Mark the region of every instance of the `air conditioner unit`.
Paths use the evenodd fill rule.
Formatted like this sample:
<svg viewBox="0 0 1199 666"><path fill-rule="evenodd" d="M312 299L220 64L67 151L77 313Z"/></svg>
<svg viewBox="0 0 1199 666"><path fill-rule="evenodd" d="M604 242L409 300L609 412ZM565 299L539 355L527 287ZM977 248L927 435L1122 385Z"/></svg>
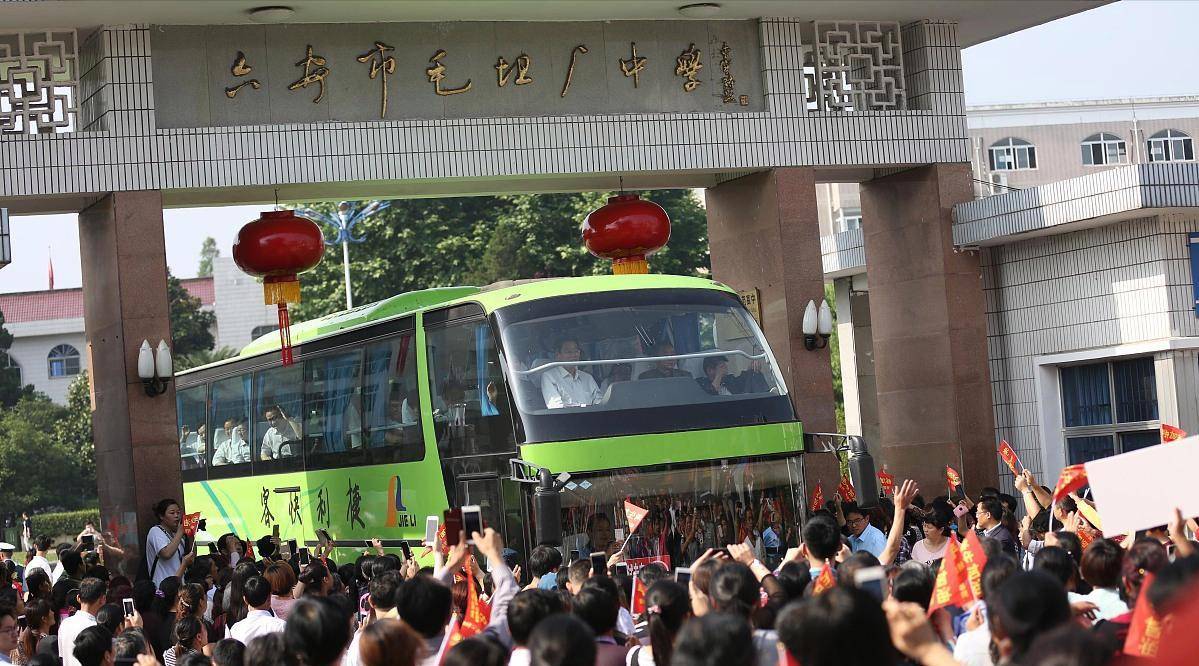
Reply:
<svg viewBox="0 0 1199 666"><path fill-rule="evenodd" d="M1008 176L1006 173L998 172L993 172L989 174L991 195L1000 194L1008 191Z"/></svg>

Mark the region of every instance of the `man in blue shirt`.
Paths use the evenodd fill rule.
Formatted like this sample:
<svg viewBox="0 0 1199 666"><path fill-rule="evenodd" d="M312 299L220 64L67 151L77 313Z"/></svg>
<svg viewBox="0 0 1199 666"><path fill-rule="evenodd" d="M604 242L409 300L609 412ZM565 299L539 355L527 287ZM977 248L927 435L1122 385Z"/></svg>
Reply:
<svg viewBox="0 0 1199 666"><path fill-rule="evenodd" d="M872 553L876 558L880 556L885 548L887 539L883 532L871 524L867 513L854 504L849 504L844 508L846 525L850 532L849 541L850 549L854 552L864 551Z"/></svg>

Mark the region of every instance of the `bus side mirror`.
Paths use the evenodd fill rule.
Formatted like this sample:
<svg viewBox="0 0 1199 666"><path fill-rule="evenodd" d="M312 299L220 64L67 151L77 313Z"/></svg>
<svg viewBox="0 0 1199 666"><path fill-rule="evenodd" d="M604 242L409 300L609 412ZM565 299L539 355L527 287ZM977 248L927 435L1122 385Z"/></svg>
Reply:
<svg viewBox="0 0 1199 666"><path fill-rule="evenodd" d="M538 485L534 492L535 532L535 539L537 544L558 547L562 545L560 488L551 472L547 469L542 468L539 472L539 478Z"/></svg>
<svg viewBox="0 0 1199 666"><path fill-rule="evenodd" d="M859 436L851 436L849 440L850 450L848 461L851 481L856 491L858 506L864 509L872 508L879 505L879 496L878 479L873 458L869 453L863 439Z"/></svg>

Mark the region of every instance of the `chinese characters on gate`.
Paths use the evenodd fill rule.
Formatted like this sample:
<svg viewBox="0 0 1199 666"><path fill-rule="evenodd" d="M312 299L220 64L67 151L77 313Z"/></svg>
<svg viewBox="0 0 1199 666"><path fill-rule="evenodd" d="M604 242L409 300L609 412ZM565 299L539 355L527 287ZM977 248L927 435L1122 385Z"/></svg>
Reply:
<svg viewBox="0 0 1199 666"><path fill-rule="evenodd" d="M396 48L376 40L371 48L354 59L368 67L359 71L337 72L338 76L359 76L378 83L380 91L380 118L386 118L389 100L389 77L397 71L397 60L390 54ZM334 66L309 43L302 58L293 64L299 70L297 78L286 87L291 91L301 91L316 86L316 94L312 102L318 104L325 99L325 80L334 74ZM474 80L469 77L454 77L451 71L452 56L444 49L437 49L423 68L425 77L434 95L447 96L470 93ZM494 65L497 87L533 85L536 81L533 58L522 51L511 63L501 54ZM690 43L676 57L672 73L685 93L695 92L703 84L698 75L705 66L703 50ZM246 86L259 91L263 84L256 78L247 78L254 71L243 51L238 51L229 70L234 80L225 90L226 97L233 101ZM633 87L640 88L641 76L653 76L651 59L638 53L636 42L629 42L628 57L618 57L616 65L625 78L631 78ZM747 95L735 96L736 83L731 73L732 49L725 41L719 51L719 64L721 72L721 98L723 103L746 106L750 103ZM571 89L577 61L591 53L585 44L578 44L571 51L560 97L565 98Z"/></svg>

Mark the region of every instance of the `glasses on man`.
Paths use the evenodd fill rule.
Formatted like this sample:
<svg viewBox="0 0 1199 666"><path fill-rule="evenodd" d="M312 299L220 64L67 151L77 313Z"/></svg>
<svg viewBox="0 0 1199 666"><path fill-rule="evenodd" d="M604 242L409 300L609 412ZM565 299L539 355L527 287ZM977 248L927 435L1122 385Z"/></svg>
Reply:
<svg viewBox="0 0 1199 666"><path fill-rule="evenodd" d="M866 518L862 517L857 517L859 518L849 519L846 521L846 525L855 527L859 524L866 521Z"/></svg>

